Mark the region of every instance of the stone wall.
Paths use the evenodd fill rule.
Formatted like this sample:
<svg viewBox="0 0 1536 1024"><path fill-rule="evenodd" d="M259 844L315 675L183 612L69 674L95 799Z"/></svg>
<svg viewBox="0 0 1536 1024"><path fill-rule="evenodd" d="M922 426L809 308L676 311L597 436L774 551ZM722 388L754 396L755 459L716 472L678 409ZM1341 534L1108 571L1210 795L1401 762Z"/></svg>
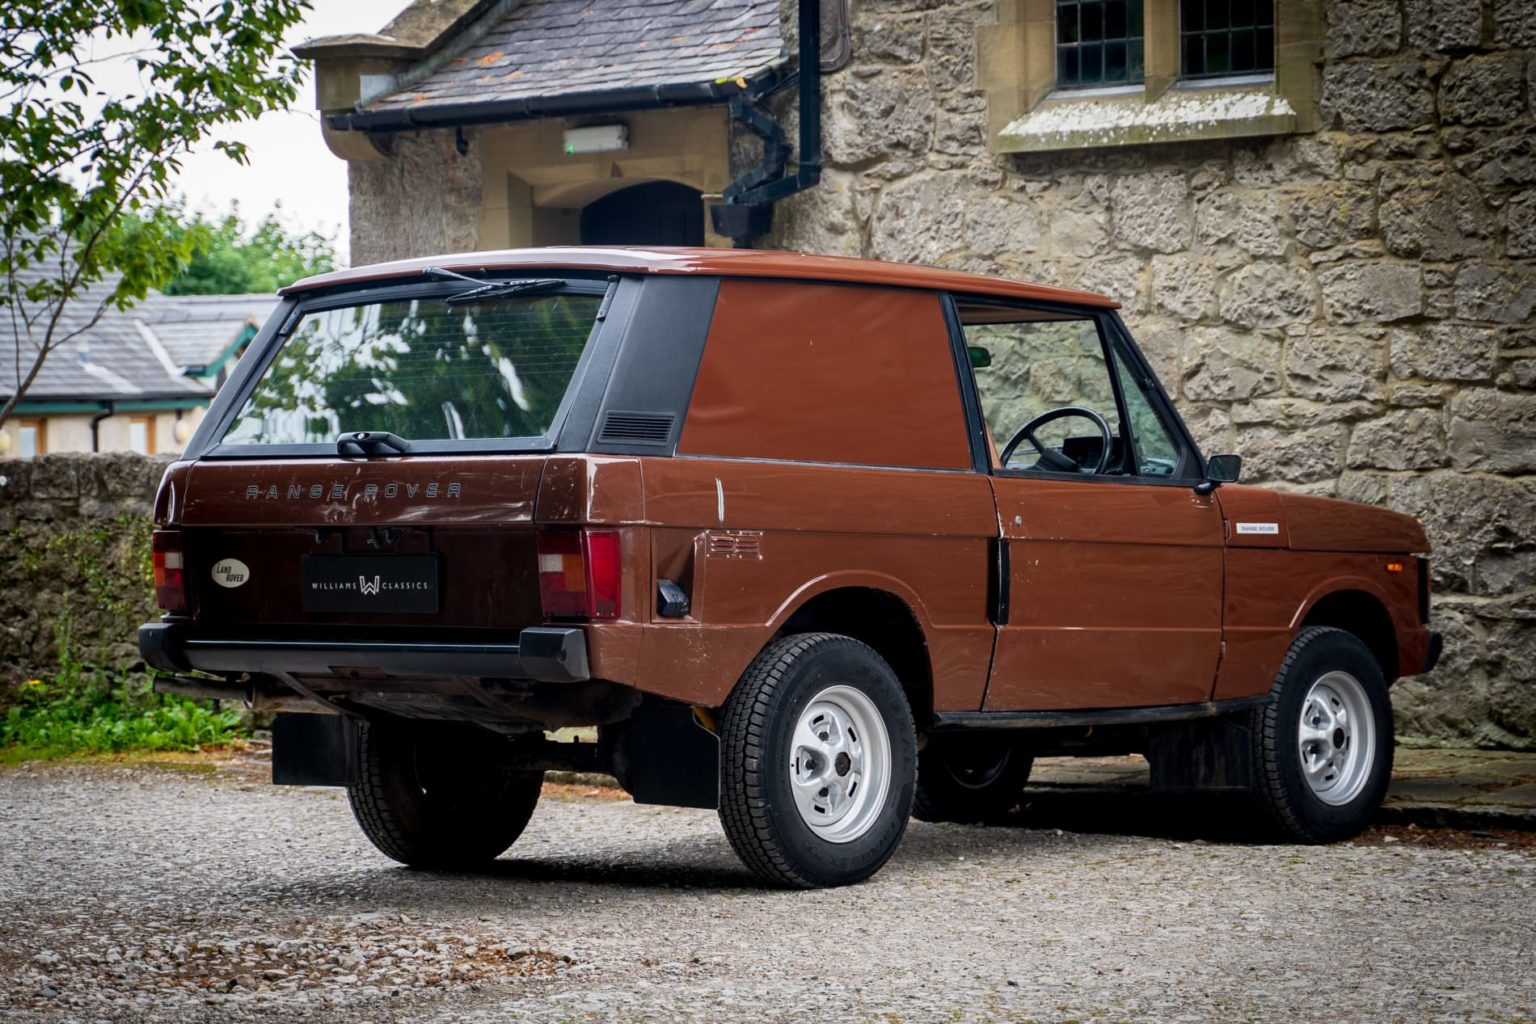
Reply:
<svg viewBox="0 0 1536 1024"><path fill-rule="evenodd" d="M1321 132L1270 139L1198 142L1011 156L988 154L986 96L976 87L977 27L997 19L992 0L854 0L852 65L824 79L825 174L820 186L781 204L770 246L934 264L1105 292L1124 302L1124 315L1207 451L1240 451L1247 480L1391 506L1424 518L1435 547L1435 618L1449 639L1443 667L1398 688L1401 729L1412 736L1536 748L1536 188L1536 5L1529 0L1329 0L1321 70ZM483 196L475 131L466 156L456 154L451 130L399 136L393 160L351 168L354 262L473 248ZM742 170L754 150L737 138L732 165Z"/></svg>
<svg viewBox="0 0 1536 1024"><path fill-rule="evenodd" d="M168 459L127 454L49 454L32 461L0 460L0 685L0 698L16 681L50 676L59 664L58 640L65 639L71 656L84 664L128 671L140 663L135 639L138 625L156 618L149 548L153 496Z"/></svg>
<svg viewBox="0 0 1536 1024"><path fill-rule="evenodd" d="M821 186L780 205L775 246L926 263L1106 292L1124 303L1123 314L1207 451L1237 451L1245 456L1245 480L1387 505L1424 518L1435 548L1436 621L1449 637L1447 658L1436 673L1403 683L1396 694L1404 733L1536 747L1536 188L1536 5L1527 0L1344 0L1328 3L1320 133L1268 140L1205 142L1017 156L988 155L986 102L975 83L976 27L995 18L991 3L867 0L853 6L854 63L825 80L826 171Z"/></svg>

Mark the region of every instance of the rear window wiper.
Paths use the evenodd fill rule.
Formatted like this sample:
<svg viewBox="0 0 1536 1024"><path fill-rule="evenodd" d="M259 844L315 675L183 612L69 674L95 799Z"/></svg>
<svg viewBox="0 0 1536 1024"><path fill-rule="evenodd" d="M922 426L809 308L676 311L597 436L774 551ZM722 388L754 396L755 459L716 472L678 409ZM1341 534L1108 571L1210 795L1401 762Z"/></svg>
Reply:
<svg viewBox="0 0 1536 1024"><path fill-rule="evenodd" d="M406 440L391 432L385 431L356 431L341 434L335 442L338 453L344 455L349 454L353 448L365 456L381 454L383 450L391 450L400 454L408 454L411 450L411 445Z"/></svg>
<svg viewBox="0 0 1536 1024"><path fill-rule="evenodd" d="M462 280L475 284L473 288L448 296L444 301L449 305L461 303L491 300L519 294L536 294L557 290L566 286L563 279L519 279L486 281L437 267L428 267L422 272L432 276Z"/></svg>

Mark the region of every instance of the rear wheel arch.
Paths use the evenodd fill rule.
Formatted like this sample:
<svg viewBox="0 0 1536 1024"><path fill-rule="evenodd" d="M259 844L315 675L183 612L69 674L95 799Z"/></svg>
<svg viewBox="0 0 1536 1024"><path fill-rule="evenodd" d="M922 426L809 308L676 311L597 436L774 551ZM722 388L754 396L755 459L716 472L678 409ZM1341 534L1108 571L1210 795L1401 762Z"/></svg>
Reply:
<svg viewBox="0 0 1536 1024"><path fill-rule="evenodd" d="M1314 626L1335 628L1354 635L1368 647L1377 660L1388 683L1399 677L1398 639L1396 627L1384 602L1374 594L1359 589L1339 589L1317 597L1308 608L1298 624L1297 631Z"/></svg>
<svg viewBox="0 0 1536 1024"><path fill-rule="evenodd" d="M932 667L926 636L921 620L907 601L890 591L867 586L844 586L819 592L808 598L783 620L773 638L799 633L822 632L838 634L860 641L875 650L893 669L901 683L920 733L931 720L934 705Z"/></svg>

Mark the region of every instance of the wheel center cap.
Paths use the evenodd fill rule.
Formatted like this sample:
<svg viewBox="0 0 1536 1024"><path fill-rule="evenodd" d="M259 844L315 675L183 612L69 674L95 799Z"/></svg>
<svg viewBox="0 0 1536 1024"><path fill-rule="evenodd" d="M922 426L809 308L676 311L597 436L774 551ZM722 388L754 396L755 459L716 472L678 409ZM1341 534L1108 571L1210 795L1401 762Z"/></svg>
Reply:
<svg viewBox="0 0 1536 1024"><path fill-rule="evenodd" d="M849 756L846 752L840 752L837 756L834 764L835 770L838 776L846 776L851 771L851 760Z"/></svg>
<svg viewBox="0 0 1536 1024"><path fill-rule="evenodd" d="M1346 740L1345 731L1341 728L1336 728L1332 736L1332 743L1335 748L1342 748Z"/></svg>

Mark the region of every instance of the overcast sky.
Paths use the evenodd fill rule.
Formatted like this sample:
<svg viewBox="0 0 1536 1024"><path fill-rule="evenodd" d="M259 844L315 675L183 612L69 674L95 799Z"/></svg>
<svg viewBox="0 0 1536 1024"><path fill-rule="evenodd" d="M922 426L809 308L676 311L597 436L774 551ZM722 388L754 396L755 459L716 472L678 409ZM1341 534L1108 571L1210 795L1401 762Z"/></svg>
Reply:
<svg viewBox="0 0 1536 1024"><path fill-rule="evenodd" d="M237 199L246 222L257 220L281 201L285 221L291 228L318 231L334 240L344 261L347 254L347 203L346 164L328 151L323 142L311 82L306 82L291 111L269 114L256 121L230 130L224 137L241 138L248 146L249 164L242 166L206 145L184 159L178 187L193 208L222 213ZM287 37L288 45L327 35L378 31L403 9L409 0L312 0L312 11Z"/></svg>

